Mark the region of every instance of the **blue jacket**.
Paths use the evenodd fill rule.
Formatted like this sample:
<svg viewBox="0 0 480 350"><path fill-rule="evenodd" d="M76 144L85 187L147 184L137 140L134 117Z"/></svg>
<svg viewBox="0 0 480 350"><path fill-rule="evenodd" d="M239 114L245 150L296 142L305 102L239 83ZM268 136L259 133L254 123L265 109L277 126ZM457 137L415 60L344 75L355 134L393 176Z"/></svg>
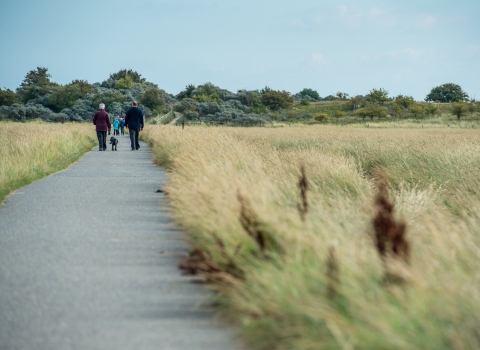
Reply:
<svg viewBox="0 0 480 350"><path fill-rule="evenodd" d="M125 122L122 118L122 120L120 120L120 124L119 125L121 128L125 126Z"/></svg>
<svg viewBox="0 0 480 350"><path fill-rule="evenodd" d="M144 127L144 123L143 112L140 108L136 107L132 107L127 111L125 119L125 126L129 128L142 128Z"/></svg>
<svg viewBox="0 0 480 350"><path fill-rule="evenodd" d="M118 120L114 120L113 125L114 130L118 130L119 125L119 121Z"/></svg>

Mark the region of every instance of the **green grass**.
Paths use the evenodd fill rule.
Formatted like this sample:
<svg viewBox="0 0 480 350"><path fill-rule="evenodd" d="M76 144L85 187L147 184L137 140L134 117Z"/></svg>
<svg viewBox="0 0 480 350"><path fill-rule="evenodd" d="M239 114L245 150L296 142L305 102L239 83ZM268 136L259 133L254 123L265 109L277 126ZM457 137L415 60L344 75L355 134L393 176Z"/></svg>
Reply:
<svg viewBox="0 0 480 350"><path fill-rule="evenodd" d="M37 180L60 170L64 169L77 160L86 152L92 149L96 142L95 133L91 125L81 124L50 124L33 122L29 123L8 123L2 122L0 126L0 203L4 201L5 197L14 190L29 184Z"/></svg>
<svg viewBox="0 0 480 350"><path fill-rule="evenodd" d="M308 126L276 128L177 128L151 127L143 136L153 147L155 161L169 170L170 182L166 187L177 223L188 233L194 245L207 253L209 263L219 267L221 272L205 272L206 277L220 293L218 300L225 314L236 323L250 349L480 349L478 326L480 322L480 280L475 277L480 267L480 208L479 191L480 151L478 129L446 128L368 128L353 124L349 127L331 126ZM382 262L376 249L372 219L378 211L374 204L376 178L381 177L390 181L391 197L395 204L395 218L407 222L407 239L411 248L409 265L391 255ZM305 222L301 220L297 207L301 199L298 184L301 165L305 166L309 184L308 197L309 209ZM334 248L339 279L329 278L329 253ZM258 242L248 232L262 232L267 248L262 251ZM238 192L248 202L249 214L239 205ZM387 275L395 275L398 282L384 282ZM241 223L243 218L249 217L248 230Z"/></svg>

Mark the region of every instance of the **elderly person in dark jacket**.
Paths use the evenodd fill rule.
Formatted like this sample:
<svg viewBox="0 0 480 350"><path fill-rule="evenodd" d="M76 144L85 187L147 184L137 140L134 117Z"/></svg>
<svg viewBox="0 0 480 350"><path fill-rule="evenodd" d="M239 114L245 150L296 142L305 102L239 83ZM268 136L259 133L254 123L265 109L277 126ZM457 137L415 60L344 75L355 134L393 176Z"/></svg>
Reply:
<svg viewBox="0 0 480 350"><path fill-rule="evenodd" d="M132 102L132 107L127 111L125 119L125 125L129 130L130 137L131 143L131 151L137 150L140 148L139 141L138 136L139 138L139 131L143 130L144 124L144 115L142 110L138 107L138 103L135 101Z"/></svg>
<svg viewBox="0 0 480 350"><path fill-rule="evenodd" d="M93 123L96 127L97 136L99 143L99 151L106 151L107 146L106 145L107 130L111 130L111 125L110 118L108 114L105 110L105 104L101 103L99 106L100 110L96 112L93 118Z"/></svg>

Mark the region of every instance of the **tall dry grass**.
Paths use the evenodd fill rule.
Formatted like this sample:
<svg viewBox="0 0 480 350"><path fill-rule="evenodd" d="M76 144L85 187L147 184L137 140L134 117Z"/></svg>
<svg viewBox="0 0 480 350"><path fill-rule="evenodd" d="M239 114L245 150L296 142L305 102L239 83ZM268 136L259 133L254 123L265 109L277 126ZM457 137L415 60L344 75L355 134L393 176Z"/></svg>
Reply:
<svg viewBox="0 0 480 350"><path fill-rule="evenodd" d="M17 123L0 123L0 203L4 200L5 196L14 190L42 177L63 169L78 159L87 151L91 150L95 142L95 132L91 125L80 124L76 123L68 124Z"/></svg>
<svg viewBox="0 0 480 350"><path fill-rule="evenodd" d="M234 320L253 349L480 349L480 221L478 196L480 159L477 130L390 130L323 128L246 129L176 128L158 126L147 128L143 136L153 147L155 161L170 170L170 181L166 189L171 199L175 218L190 235L195 246L206 254L199 259L202 267L215 266L204 271L213 275L217 268L225 272L215 280L221 293L219 300ZM380 176L390 182L390 194L395 204L393 216L407 225L405 237L409 245L408 263L391 255L380 256L377 251L373 221L377 214L375 183ZM298 184L303 165L308 181L308 210L303 221L299 211L304 205ZM386 273L399 277L395 283L385 279ZM261 242L266 246L267 252L262 253Z"/></svg>

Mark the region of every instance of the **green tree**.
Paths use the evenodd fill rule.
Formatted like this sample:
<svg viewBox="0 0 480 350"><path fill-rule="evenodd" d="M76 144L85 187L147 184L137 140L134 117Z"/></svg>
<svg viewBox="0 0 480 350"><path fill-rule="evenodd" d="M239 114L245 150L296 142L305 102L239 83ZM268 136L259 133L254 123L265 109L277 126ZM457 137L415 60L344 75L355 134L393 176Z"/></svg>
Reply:
<svg viewBox="0 0 480 350"><path fill-rule="evenodd" d="M0 87L0 106L11 106L12 104L19 103L19 101L14 91L9 89L2 90Z"/></svg>
<svg viewBox="0 0 480 350"><path fill-rule="evenodd" d="M260 90L260 94L262 95L271 91L273 90L269 87L267 86L264 87L264 88Z"/></svg>
<svg viewBox="0 0 480 350"><path fill-rule="evenodd" d="M134 82L131 76L127 76L124 78L120 78L115 84L115 89L127 89L134 85Z"/></svg>
<svg viewBox="0 0 480 350"><path fill-rule="evenodd" d="M396 117L400 117L404 114L405 110L405 108L399 104L395 103L394 103L390 105L389 108L391 115L392 115Z"/></svg>
<svg viewBox="0 0 480 350"><path fill-rule="evenodd" d="M347 105L350 109L354 111L362 107L363 101L361 97L359 96L355 96L357 97L353 97L348 100Z"/></svg>
<svg viewBox="0 0 480 350"><path fill-rule="evenodd" d="M464 92L460 86L452 83L448 83L433 88L430 93L426 96L425 101L430 102L435 102L448 103L460 101L464 101L468 100L469 96Z"/></svg>
<svg viewBox="0 0 480 350"><path fill-rule="evenodd" d="M415 104L415 100L412 96L408 96L398 95L399 96L395 97L395 103L404 108L405 109L409 108L411 105Z"/></svg>
<svg viewBox="0 0 480 350"><path fill-rule="evenodd" d="M286 91L281 91L272 90L263 93L260 97L262 104L273 110L277 110L281 108L283 109L291 107L293 104L294 100L290 93Z"/></svg>
<svg viewBox="0 0 480 350"><path fill-rule="evenodd" d="M104 103L106 105L107 109L115 102L122 103L126 101L126 99L120 92L116 91L112 93L107 93L99 95L96 95L92 102L92 107L96 109L97 109L100 103Z"/></svg>
<svg viewBox="0 0 480 350"><path fill-rule="evenodd" d="M219 95L215 92L215 93L209 95L205 94L194 95L193 98L195 101L200 103L205 102L215 102L219 103L222 102L222 101Z"/></svg>
<svg viewBox="0 0 480 350"><path fill-rule="evenodd" d="M317 101L320 100L320 97L317 91L310 88L305 88L299 92L298 95L302 96L300 97L304 97L308 96L313 99Z"/></svg>
<svg viewBox="0 0 480 350"><path fill-rule="evenodd" d="M451 110L452 114L456 116L458 120L468 112L468 104L464 102L460 101L458 102L456 102L452 103Z"/></svg>
<svg viewBox="0 0 480 350"><path fill-rule="evenodd" d="M165 105L165 100L163 94L161 90L157 88L152 88L148 90L140 97L140 103L153 110L164 105Z"/></svg>
<svg viewBox="0 0 480 350"><path fill-rule="evenodd" d="M134 83L143 83L147 80L146 79L141 77L141 74L131 69L124 69L114 73L110 74L110 79L117 81L121 79L127 79L128 76Z"/></svg>
<svg viewBox="0 0 480 350"><path fill-rule="evenodd" d="M347 93L342 92L338 91L335 95L338 99L345 100L347 100L349 98L349 94Z"/></svg>
<svg viewBox="0 0 480 350"><path fill-rule="evenodd" d="M22 82L20 86L17 90L17 96L21 101L25 103L31 100L45 95L53 89L59 85L49 80L51 76L48 72L48 69L43 67L37 67L37 69L29 71Z"/></svg>
<svg viewBox="0 0 480 350"><path fill-rule="evenodd" d="M429 103L424 109L424 111L427 115L432 116L434 116L438 111L438 107L436 105L432 104Z"/></svg>
<svg viewBox="0 0 480 350"><path fill-rule="evenodd" d="M181 100L185 98L191 98L192 96L192 92L196 89L195 85L191 84L190 84L186 86L185 90L182 91L175 97L179 100Z"/></svg>
<svg viewBox="0 0 480 350"><path fill-rule="evenodd" d="M363 121L366 117L370 117L373 120L374 117L382 118L386 116L387 114L383 107L370 107L368 108L364 108L357 110L355 114L361 117L362 117Z"/></svg>
<svg viewBox="0 0 480 350"><path fill-rule="evenodd" d="M472 115L477 111L477 107L476 103L475 103L471 101L468 106L469 113L470 112Z"/></svg>
<svg viewBox="0 0 480 350"><path fill-rule="evenodd" d="M389 92L382 88L376 89L374 88L367 94L366 99L369 102L376 104L382 105L387 101L389 100L388 93Z"/></svg>
<svg viewBox="0 0 480 350"><path fill-rule="evenodd" d="M48 98L48 107L52 109L53 111L58 112L65 108L69 108L74 105L77 100L83 97L88 93L94 92L94 87L86 81L82 80L74 80L69 84L62 86L58 87Z"/></svg>
<svg viewBox="0 0 480 350"><path fill-rule="evenodd" d="M409 109L410 113L414 115L415 118L417 118L417 116L423 113L423 107L421 105L417 104L412 104Z"/></svg>

